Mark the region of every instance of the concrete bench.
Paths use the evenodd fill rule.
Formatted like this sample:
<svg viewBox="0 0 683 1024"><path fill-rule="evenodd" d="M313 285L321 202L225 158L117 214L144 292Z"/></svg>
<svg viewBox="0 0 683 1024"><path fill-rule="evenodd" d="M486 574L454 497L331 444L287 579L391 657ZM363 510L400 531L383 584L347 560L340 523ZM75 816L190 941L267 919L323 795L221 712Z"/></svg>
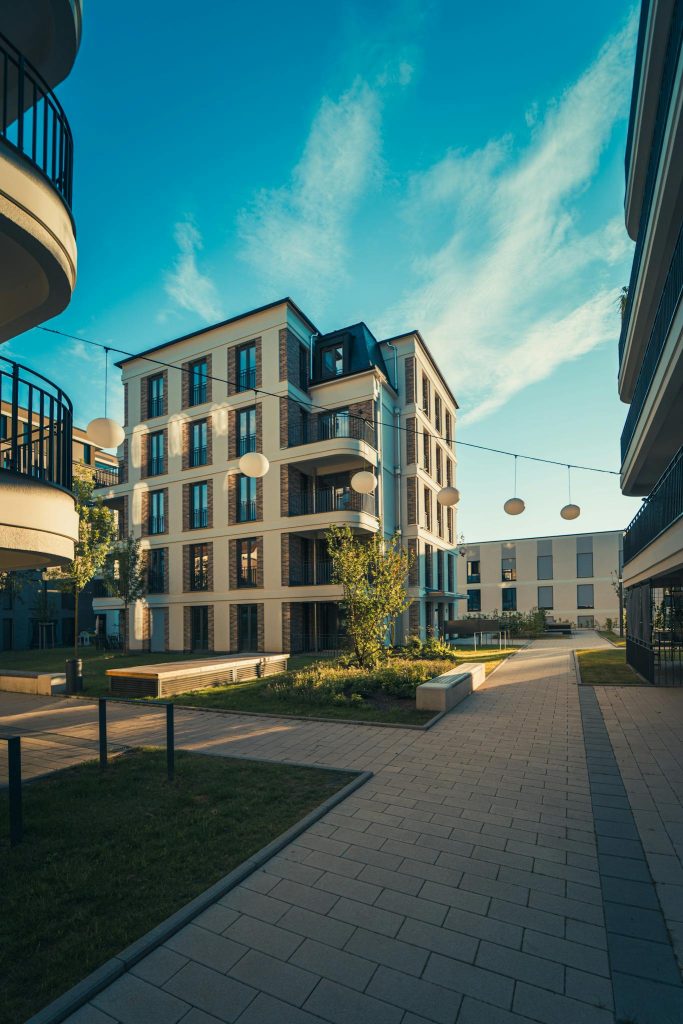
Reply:
<svg viewBox="0 0 683 1024"><path fill-rule="evenodd" d="M486 674L484 663L463 663L446 673L418 686L416 692L416 709L438 712L450 710L467 697L484 682Z"/></svg>
<svg viewBox="0 0 683 1024"><path fill-rule="evenodd" d="M123 697L162 697L276 674L287 670L288 654L243 654L127 667L107 670L112 695Z"/></svg>
<svg viewBox="0 0 683 1024"><path fill-rule="evenodd" d="M66 677L64 673L34 672L0 669L0 691L42 695L49 695L66 692Z"/></svg>

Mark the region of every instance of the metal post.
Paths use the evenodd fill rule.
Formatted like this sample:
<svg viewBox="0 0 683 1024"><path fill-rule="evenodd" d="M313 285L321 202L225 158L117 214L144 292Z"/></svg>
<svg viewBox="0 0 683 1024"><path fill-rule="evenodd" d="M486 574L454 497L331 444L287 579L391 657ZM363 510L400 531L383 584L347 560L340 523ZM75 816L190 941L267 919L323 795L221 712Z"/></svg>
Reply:
<svg viewBox="0 0 683 1024"><path fill-rule="evenodd" d="M8 778L9 800L10 834L10 843L13 847L21 841L23 832L22 815L21 761L21 741L19 735L7 739L8 751Z"/></svg>
<svg viewBox="0 0 683 1024"><path fill-rule="evenodd" d="M172 782L174 778L174 706L171 702L166 705L166 734L167 756L167 769L168 781Z"/></svg>
<svg viewBox="0 0 683 1024"><path fill-rule="evenodd" d="M100 768L103 769L107 767L107 719L106 698L101 697L98 701L99 725L99 752Z"/></svg>

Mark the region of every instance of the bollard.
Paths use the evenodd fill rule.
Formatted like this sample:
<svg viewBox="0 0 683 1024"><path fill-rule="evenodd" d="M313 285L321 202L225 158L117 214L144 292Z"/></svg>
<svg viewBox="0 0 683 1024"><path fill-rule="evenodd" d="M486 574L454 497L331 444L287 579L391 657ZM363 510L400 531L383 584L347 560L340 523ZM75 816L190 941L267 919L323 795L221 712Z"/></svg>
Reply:
<svg viewBox="0 0 683 1024"><path fill-rule="evenodd" d="M23 831L22 808L21 765L21 741L19 736L7 738L8 754L8 779L9 801L10 833L10 843L13 847L21 841Z"/></svg>
<svg viewBox="0 0 683 1024"><path fill-rule="evenodd" d="M82 692L83 686L82 659L78 658L71 658L66 660L65 664L66 682L66 693L72 693Z"/></svg>

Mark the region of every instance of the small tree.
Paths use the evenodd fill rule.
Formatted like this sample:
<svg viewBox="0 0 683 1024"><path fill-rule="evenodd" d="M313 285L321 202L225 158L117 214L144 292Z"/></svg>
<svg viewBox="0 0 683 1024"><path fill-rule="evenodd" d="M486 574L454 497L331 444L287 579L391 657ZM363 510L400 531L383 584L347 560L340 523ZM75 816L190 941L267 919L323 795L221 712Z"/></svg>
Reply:
<svg viewBox="0 0 683 1024"><path fill-rule="evenodd" d="M80 593L102 567L116 535L116 525L114 512L102 503L101 497L93 497L94 485L94 472L86 466L74 465L73 486L76 510L79 520L79 535L73 560L64 566L51 568L46 571L46 577L54 582L59 590L73 594L74 599L74 652L77 656L79 601Z"/></svg>
<svg viewBox="0 0 683 1024"><path fill-rule="evenodd" d="M332 564L332 580L343 587L343 604L347 617L347 632L359 667L375 668L383 656L387 631L411 602L406 592L406 577L412 564L412 557L401 545L398 533L387 539L383 534L380 523L380 530L369 539L360 539L353 535L349 527L330 526L326 532L327 544Z"/></svg>
<svg viewBox="0 0 683 1024"><path fill-rule="evenodd" d="M130 606L145 595L147 591L147 577L145 560L140 548L140 542L131 535L119 542L107 555L104 566L103 578L105 587L109 595L118 598L123 604L123 628L124 650L128 651L128 615Z"/></svg>

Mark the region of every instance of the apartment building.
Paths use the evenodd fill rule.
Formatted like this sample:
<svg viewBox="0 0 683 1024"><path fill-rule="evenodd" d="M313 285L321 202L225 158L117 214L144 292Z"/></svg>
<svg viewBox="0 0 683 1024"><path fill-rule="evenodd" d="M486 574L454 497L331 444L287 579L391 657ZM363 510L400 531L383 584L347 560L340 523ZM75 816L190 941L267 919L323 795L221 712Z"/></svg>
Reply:
<svg viewBox="0 0 683 1024"><path fill-rule="evenodd" d="M626 155L625 224L636 244L619 342L619 397L629 405L621 438L621 486L624 494L643 497L643 505L625 531L623 580L627 618L627 661L652 683L683 686L683 303L683 97L681 43L683 36L683 0L642 0Z"/></svg>
<svg viewBox="0 0 683 1024"><path fill-rule="evenodd" d="M528 613L535 608L544 610L549 620L568 622L578 628L603 628L609 618L618 629L619 615L618 583L622 558L623 531L606 531L595 533L524 538L462 545L460 551L465 564L468 613L488 615L503 612Z"/></svg>
<svg viewBox="0 0 683 1024"><path fill-rule="evenodd" d="M148 595L132 612L128 632L132 648L197 651L290 651L335 649L343 644L344 630L340 587L332 583L324 530L332 523L347 524L359 536L398 530L416 558L407 585L414 602L399 625L397 640L409 633L425 633L452 615L455 590L455 510L436 503L438 490L455 481L455 400L418 331L379 342L363 322L323 335L291 299L283 299L121 361L126 413L120 483L106 492L107 503L118 511L122 532L140 537L148 564ZM119 632L121 609L114 598L97 598L94 607L106 632ZM263 453L270 465L261 479L240 474L239 459L249 452ZM350 481L362 469L376 475L374 493L357 493Z"/></svg>
<svg viewBox="0 0 683 1024"><path fill-rule="evenodd" d="M3 274L0 290L0 343L8 340L64 310L70 299L76 278L75 228L72 213L73 143L67 117L52 89L71 72L81 40L82 0L37 0L31 3L16 2L3 4L0 45L0 265ZM42 375L0 354L0 401L10 421L17 422L19 409L27 409L33 426L30 438L20 438L15 430L0 459L0 569L29 568L62 563L72 558L79 529L71 489L72 406L67 394Z"/></svg>

